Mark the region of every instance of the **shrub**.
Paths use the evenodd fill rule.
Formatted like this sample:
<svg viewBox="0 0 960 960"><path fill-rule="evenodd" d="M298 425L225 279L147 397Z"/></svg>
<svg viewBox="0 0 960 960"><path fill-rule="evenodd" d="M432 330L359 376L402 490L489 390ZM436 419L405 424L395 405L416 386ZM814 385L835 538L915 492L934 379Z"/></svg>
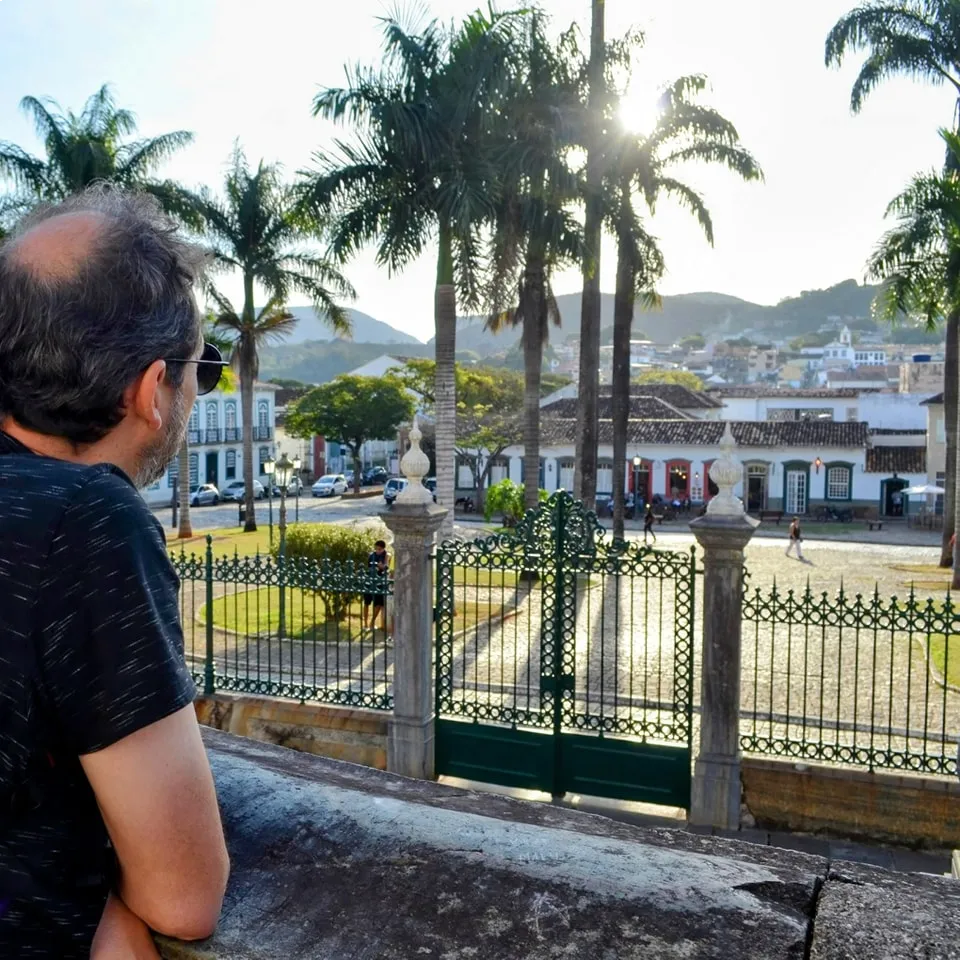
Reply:
<svg viewBox="0 0 960 960"><path fill-rule="evenodd" d="M525 514L524 496L524 485L505 479L490 487L486 494L484 506L484 513L485 519L488 523L494 515L498 513L502 516L504 527L513 528ZM548 497L547 491L540 489L539 494L539 501L544 502Z"/></svg>
<svg viewBox="0 0 960 960"><path fill-rule="evenodd" d="M334 570L325 571L321 569L316 588L323 604L326 618L330 620L343 620L350 606L358 597L359 593L344 591L344 583L330 583L331 576L338 574L348 581L355 575L365 575L368 558L381 534L376 530L350 528L332 524L299 524L289 527L286 534L286 557L312 561L322 567L325 561L335 566ZM279 546L275 545L271 552L275 559L279 553Z"/></svg>

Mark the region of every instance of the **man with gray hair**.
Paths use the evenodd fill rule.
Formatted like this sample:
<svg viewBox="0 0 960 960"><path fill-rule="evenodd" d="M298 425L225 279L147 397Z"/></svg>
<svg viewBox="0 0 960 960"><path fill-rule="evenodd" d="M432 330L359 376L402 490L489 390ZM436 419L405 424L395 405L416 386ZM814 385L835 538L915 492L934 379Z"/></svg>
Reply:
<svg viewBox="0 0 960 960"><path fill-rule="evenodd" d="M218 351L202 343L199 314L192 290L202 259L148 199L101 187L34 213L0 249L0 811L0 957L110 960L157 957L150 930L185 939L205 938L215 927L227 878L228 864L213 784L192 704L196 688L184 663L175 574L168 559L162 528L135 490L159 478L183 441L187 418L197 395L215 389L224 365Z"/></svg>

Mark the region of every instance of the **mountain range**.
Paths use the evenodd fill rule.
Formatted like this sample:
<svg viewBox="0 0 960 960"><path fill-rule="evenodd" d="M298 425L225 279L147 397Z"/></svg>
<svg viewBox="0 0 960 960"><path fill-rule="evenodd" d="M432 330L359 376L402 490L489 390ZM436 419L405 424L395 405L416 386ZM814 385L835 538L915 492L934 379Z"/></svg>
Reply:
<svg viewBox="0 0 960 960"><path fill-rule="evenodd" d="M635 310L633 330L635 338L643 334L657 342L673 342L694 332L716 337L737 336L749 332L753 339L794 337L814 331L830 317L869 318L872 301L878 288L848 280L824 290L807 291L772 306L762 305L724 294L708 291L664 297L661 311ZM387 352L409 356L433 356L432 339L428 344L362 312L350 309L353 332L352 340L337 339L310 307L290 307L299 320L296 330L283 343L263 349L261 356L261 378L282 377L318 384L356 368ZM509 327L496 336L486 330L483 316L458 318L457 355L480 360L499 356L518 346L520 329ZM554 346L579 335L581 298L579 293L557 296L562 325L549 331ZM612 328L614 296L604 292L601 303L601 327Z"/></svg>

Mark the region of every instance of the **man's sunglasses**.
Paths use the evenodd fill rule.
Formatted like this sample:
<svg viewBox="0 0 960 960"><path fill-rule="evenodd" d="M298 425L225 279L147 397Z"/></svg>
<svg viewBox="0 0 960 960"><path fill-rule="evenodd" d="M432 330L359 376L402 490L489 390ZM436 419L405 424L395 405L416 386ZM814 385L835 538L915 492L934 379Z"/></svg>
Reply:
<svg viewBox="0 0 960 960"><path fill-rule="evenodd" d="M216 389L220 382L222 376L223 368L229 365L227 361L223 360L220 350L212 344L205 342L201 356L195 359L167 358L167 362L180 363L197 363L197 372L198 396L202 396L210 393Z"/></svg>

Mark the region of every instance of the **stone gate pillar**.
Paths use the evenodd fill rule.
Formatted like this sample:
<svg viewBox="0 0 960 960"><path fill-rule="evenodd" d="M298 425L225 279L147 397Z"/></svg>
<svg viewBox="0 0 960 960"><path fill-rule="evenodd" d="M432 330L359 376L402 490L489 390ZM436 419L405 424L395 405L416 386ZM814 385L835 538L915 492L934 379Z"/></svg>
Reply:
<svg viewBox="0 0 960 960"><path fill-rule="evenodd" d="M432 493L421 482L429 470L429 460L418 445L422 436L415 418L410 435L410 447L401 460L400 469L408 482L391 509L379 514L394 537L394 633L393 712L388 725L387 770L405 776L422 779L434 779L434 730L435 706L432 658L433 619L433 565L430 554L435 534L446 517L447 510L434 504Z"/></svg>
<svg viewBox="0 0 960 960"><path fill-rule="evenodd" d="M742 480L742 464L734 457L735 442L728 422L721 441L721 457L712 464L709 475L720 491L710 502L705 515L692 521L690 526L703 551L704 583L702 603L703 643L701 674L701 714L699 752L695 764L689 820L691 824L737 830L740 820L741 792L739 739L743 578L744 550L759 522L746 515L742 502L733 495L733 487Z"/></svg>

